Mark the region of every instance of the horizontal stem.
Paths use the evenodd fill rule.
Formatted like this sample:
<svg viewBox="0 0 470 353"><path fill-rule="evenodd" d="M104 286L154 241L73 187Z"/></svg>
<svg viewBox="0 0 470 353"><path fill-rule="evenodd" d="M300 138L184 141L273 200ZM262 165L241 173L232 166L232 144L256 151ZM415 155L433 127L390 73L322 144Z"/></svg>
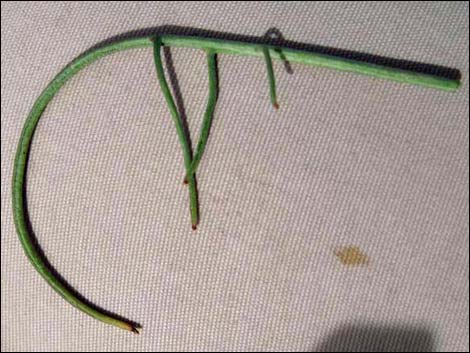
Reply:
<svg viewBox="0 0 470 353"><path fill-rule="evenodd" d="M287 60L291 62L343 71L360 74L383 79L451 91L458 89L461 81L457 80L448 79L433 75L414 72L414 71L400 69L354 60L308 51L304 51L287 48L250 43L207 38L167 35L162 37L163 45L177 47L184 47L215 50L216 53L249 56L263 56L263 47L271 49L270 54L273 59L282 60L283 55ZM282 49L280 52L274 49Z"/></svg>
<svg viewBox="0 0 470 353"><path fill-rule="evenodd" d="M162 46L191 48L209 50L217 54L222 54L248 56L263 57L263 48L270 49L271 58L278 60L287 60L291 62L341 71L365 75L372 77L448 91L456 91L462 83L457 79L450 79L430 74L419 73L414 71L401 69L328 55L311 51L306 51L254 43L198 37L169 35L161 35ZM127 39L111 43L87 53L77 58L71 65L91 56L95 59L121 50L153 46L153 36Z"/></svg>

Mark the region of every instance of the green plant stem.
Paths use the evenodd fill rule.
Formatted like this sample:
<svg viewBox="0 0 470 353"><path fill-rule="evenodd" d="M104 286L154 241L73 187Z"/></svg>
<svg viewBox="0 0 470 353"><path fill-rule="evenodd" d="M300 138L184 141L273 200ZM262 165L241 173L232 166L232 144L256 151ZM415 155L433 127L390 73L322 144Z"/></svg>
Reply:
<svg viewBox="0 0 470 353"><path fill-rule="evenodd" d="M109 314L85 302L65 285L49 268L47 260L37 249L34 236L29 229L25 210L26 174L28 157L35 130L42 115L48 104L64 84L82 69L101 58L119 51L153 46L152 36L147 37L126 39L113 42L88 51L76 58L61 71L55 77L42 92L35 102L26 120L18 143L14 165L12 187L12 203L15 227L20 241L27 257L37 271L53 289L72 305L92 317L105 323L131 331L137 332L137 326L128 321ZM327 55L278 47L266 47L273 49L272 58L280 60L282 55L290 62L333 69L368 75L374 77L450 91L456 90L460 85L460 81L424 74L329 56ZM161 36L161 46L186 47L211 50L215 53L256 56L263 56L258 44L192 37L180 36ZM282 48L282 53L277 52Z"/></svg>
<svg viewBox="0 0 470 353"><path fill-rule="evenodd" d="M269 49L267 47L263 47L263 52L265 60L267 70L269 86L269 90L271 102L273 106L275 109L279 109L279 105L277 101L276 89L276 85L273 67Z"/></svg>
<svg viewBox="0 0 470 353"><path fill-rule="evenodd" d="M290 62L331 69L365 75L376 78L417 85L449 91L453 91L459 88L460 84L459 80L448 79L433 75L420 73L409 70L405 70L379 65L318 53L274 46L262 45L270 50L271 58L279 60L286 59ZM263 51L259 44L198 37L167 35L162 37L162 41L164 46L195 48L208 50L212 49L219 54L226 54L258 57L263 55ZM280 52L275 49L282 49Z"/></svg>
<svg viewBox="0 0 470 353"><path fill-rule="evenodd" d="M194 174L188 172L191 168L192 158L190 145L183 126L182 120L176 106L166 79L161 56L161 49L162 43L160 37L156 37L154 43L154 58L158 80L176 128L180 144L182 148L185 168L187 175L186 179L189 185L191 220L193 229L196 229L198 222L198 204L196 183Z"/></svg>
<svg viewBox="0 0 470 353"><path fill-rule="evenodd" d="M194 158L186 177L187 181L189 176L195 173L198 167L203 155L207 142L217 99L217 86L218 88L217 76L216 53L211 49L207 54L208 72L209 92L207 105L202 124L199 140Z"/></svg>
<svg viewBox="0 0 470 353"><path fill-rule="evenodd" d="M13 172L12 195L14 222L18 236L27 257L37 271L54 290L73 306L94 318L108 324L137 333L139 326L129 321L108 313L97 308L84 301L78 296L58 277L51 270L46 259L37 248L34 237L29 228L25 208L25 198L26 186L25 182L28 157L34 133L40 118L47 105L61 87L74 75L86 66L102 57L117 51L128 49L141 46L145 41L127 41L118 43L89 52L77 58L63 69L44 90L34 104L26 120L17 148Z"/></svg>

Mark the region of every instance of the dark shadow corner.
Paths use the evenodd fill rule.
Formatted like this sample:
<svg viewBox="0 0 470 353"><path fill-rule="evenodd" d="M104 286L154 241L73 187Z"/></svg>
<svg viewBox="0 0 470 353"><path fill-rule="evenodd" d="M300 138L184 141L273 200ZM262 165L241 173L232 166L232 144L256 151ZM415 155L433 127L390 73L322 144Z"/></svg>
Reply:
<svg viewBox="0 0 470 353"><path fill-rule="evenodd" d="M402 325L398 324L394 325L374 324L354 324L342 326L332 331L318 346L313 348L311 352L431 352L436 351L434 335L430 329L425 326L417 326L405 324Z"/></svg>

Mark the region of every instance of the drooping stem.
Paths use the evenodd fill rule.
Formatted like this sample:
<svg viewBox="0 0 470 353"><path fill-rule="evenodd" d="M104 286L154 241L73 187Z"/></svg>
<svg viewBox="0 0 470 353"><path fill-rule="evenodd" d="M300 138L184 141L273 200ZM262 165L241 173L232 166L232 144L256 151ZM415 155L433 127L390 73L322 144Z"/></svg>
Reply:
<svg viewBox="0 0 470 353"><path fill-rule="evenodd" d="M26 211L26 172L28 161L28 154L30 150L35 130L47 106L57 93L73 76L86 67L99 59L120 51L154 46L152 36L122 39L95 47L79 56L61 70L41 93L35 102L24 124L17 148L13 172L12 201L14 221L17 233L25 254L35 269L45 280L48 284L68 302L75 307L94 318L108 324L137 333L139 325L111 314L89 303L69 287L51 267L43 253L38 250L34 236L29 226ZM444 78L439 76L394 68L312 52L279 47L267 47L272 49L271 54L273 59L289 60L290 62L367 75L373 77L449 91L455 91L460 87L461 83L459 79ZM161 37L162 45L176 47L187 47L214 51L219 54L243 55L259 57L263 56L259 44L216 39L184 36L166 36ZM197 198L195 183L191 179L192 190L190 195L196 196L196 206ZM161 76L166 84L162 69ZM184 153L189 149L183 148ZM197 207L195 215L197 220Z"/></svg>
<svg viewBox="0 0 470 353"><path fill-rule="evenodd" d="M31 231L26 210L26 173L29 153L36 128L45 109L48 104L63 85L75 74L88 65L102 57L116 51L128 49L134 47L135 43L118 43L109 48L100 49L81 56L62 70L44 90L35 102L26 120L18 143L13 170L12 201L14 222L18 236L26 256L36 270L52 288L70 304L90 316L100 321L135 333L139 333L139 325L115 315L92 304L79 295L55 272L45 256L39 249L34 235Z"/></svg>
<svg viewBox="0 0 470 353"><path fill-rule="evenodd" d="M202 124L199 140L193 160L190 168L186 176L185 180L187 180L190 175L195 173L198 167L205 149L207 142L211 125L217 98L217 89L218 85L217 78L217 70L216 55L214 51L210 50L207 54L209 90L208 99L207 105Z"/></svg>
<svg viewBox="0 0 470 353"><path fill-rule="evenodd" d="M167 82L164 71L161 55L162 40L159 36L154 39L154 58L157 75L160 86L168 106L170 113L175 125L179 141L182 148L184 163L187 175L187 181L189 185L191 221L193 229L196 229L199 220L198 217L198 206L197 191L195 177L193 173L187 174L191 167L192 159L191 150L188 139L185 133L184 127L179 113Z"/></svg>
<svg viewBox="0 0 470 353"><path fill-rule="evenodd" d="M267 71L269 84L269 90L271 102L273 106L275 109L279 109L279 105L277 101L276 89L276 85L273 68L272 61L268 47L264 47L262 48L266 64Z"/></svg>

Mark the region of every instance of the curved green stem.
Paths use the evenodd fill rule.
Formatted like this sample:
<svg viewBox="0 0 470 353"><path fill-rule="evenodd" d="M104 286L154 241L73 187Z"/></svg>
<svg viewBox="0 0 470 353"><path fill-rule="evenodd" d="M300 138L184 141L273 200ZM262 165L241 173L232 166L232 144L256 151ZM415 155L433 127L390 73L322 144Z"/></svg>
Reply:
<svg viewBox="0 0 470 353"><path fill-rule="evenodd" d="M269 84L269 89L271 102L273 106L275 109L279 109L279 105L277 101L276 88L275 78L274 73L272 62L272 61L269 50L266 46L262 48L264 56L267 69L268 78Z"/></svg>
<svg viewBox="0 0 470 353"><path fill-rule="evenodd" d="M208 138L213 116L217 98L217 87L218 85L217 78L216 53L211 49L207 54L209 90L208 99L206 110L204 116L198 143L193 161L189 170L186 176L186 180L188 180L188 177L196 172L203 155Z"/></svg>
<svg viewBox="0 0 470 353"><path fill-rule="evenodd" d="M190 201L190 206L192 225L193 229L196 229L198 222L198 208L197 191L194 173L188 174L191 167L192 159L191 151L188 139L187 139L181 118L176 106L167 82L165 76L161 55L162 42L161 37L156 37L154 41L154 59L159 83L166 101L177 131L177 133L183 153L185 167L187 175L187 181L189 185Z"/></svg>
<svg viewBox="0 0 470 353"><path fill-rule="evenodd" d="M28 157L34 133L41 116L47 105L61 87L74 75L86 66L100 58L116 51L132 48L137 46L135 42L121 42L109 47L100 48L79 57L61 71L46 88L36 101L26 120L17 148L13 173L12 196L14 222L18 236L27 257L37 271L56 292L72 305L92 317L103 322L138 334L139 326L129 321L108 313L88 303L70 289L51 269L47 260L37 248L34 236L30 231L25 210L26 190L25 180Z"/></svg>
<svg viewBox="0 0 470 353"><path fill-rule="evenodd" d="M136 333L138 326L127 320L121 319L89 304L72 291L68 287L50 268L47 261L41 252L37 250L33 234L29 230L25 208L26 172L28 157L35 130L46 107L63 85L82 69L101 58L119 51L153 46L152 37L126 39L113 42L88 51L76 58L55 76L36 100L26 120L18 143L14 165L12 189L12 203L15 227L20 241L27 257L37 271L53 289L72 305L85 313L98 320ZM286 59L291 62L368 75L374 77L450 91L457 90L461 81L443 78L437 76L392 68L310 52L267 46L271 50L271 56L275 59ZM159 45L196 48L221 53L238 55L263 56L259 44L251 43L219 40L215 39L181 36L165 36L160 37ZM181 136L185 160L186 170L190 169L191 163L189 147ZM191 191L193 205L196 194L195 184L191 179ZM197 212L192 211L192 218L197 220ZM161 70L162 83L167 86ZM175 119L175 123L179 126L179 119ZM282 53L278 53L277 49L282 49ZM158 49L157 59L160 55Z"/></svg>

